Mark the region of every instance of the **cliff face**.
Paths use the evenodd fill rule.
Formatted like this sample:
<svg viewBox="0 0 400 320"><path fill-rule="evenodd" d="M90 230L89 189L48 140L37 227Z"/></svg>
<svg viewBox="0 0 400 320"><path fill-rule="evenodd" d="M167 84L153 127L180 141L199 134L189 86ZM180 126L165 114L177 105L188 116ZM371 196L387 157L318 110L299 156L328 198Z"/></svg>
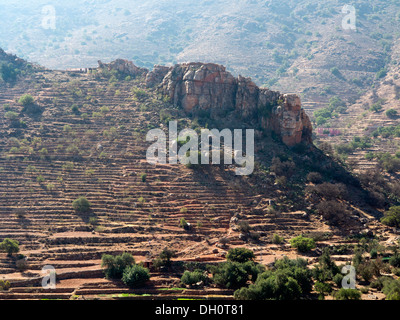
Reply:
<svg viewBox="0 0 400 320"><path fill-rule="evenodd" d="M273 130L287 146L293 146L302 142L311 143L312 125L306 113L301 107L300 99L297 95L289 94L284 94L264 88L259 88L251 79L240 76L236 78L226 70L224 66L210 63L188 63L178 64L172 67L155 66L153 70L149 72L135 66L125 60L118 60L106 66L135 76L145 74L146 84L150 87L156 86L159 91L170 98L172 103L183 108L188 115L207 114L213 119L223 118L232 113L245 120L258 122L264 130Z"/></svg>
<svg viewBox="0 0 400 320"><path fill-rule="evenodd" d="M235 112L245 120L257 119L265 130L273 130L286 145L293 146L302 142L311 143L312 125L307 115L301 106L300 98L296 95L290 94L284 94L264 88L260 88L249 78L240 77L234 78L223 66L215 64L191 63L184 63L170 68L159 85L159 90L170 98L175 105L180 106L189 114L194 114L206 111L213 117L225 116L227 112Z"/></svg>

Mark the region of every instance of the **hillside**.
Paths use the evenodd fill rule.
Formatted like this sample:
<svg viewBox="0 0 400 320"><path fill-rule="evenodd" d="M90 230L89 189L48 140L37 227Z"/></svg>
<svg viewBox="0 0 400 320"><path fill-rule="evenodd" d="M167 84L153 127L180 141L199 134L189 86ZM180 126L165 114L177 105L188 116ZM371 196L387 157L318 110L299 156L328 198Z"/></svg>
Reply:
<svg viewBox="0 0 400 320"><path fill-rule="evenodd" d="M1 212L0 239L10 238L18 241L26 262L19 270L15 258L0 254L1 279L11 281L11 289L0 293L0 299L55 298L121 298L126 293L139 299L145 294L157 299L212 296L222 299L233 299L233 291L210 285L200 290L178 286L184 268L189 268L190 263L211 264L223 262L230 248L247 247L254 251L258 263L269 264L285 255L292 258L306 257L311 265L317 262L323 248L330 246L333 251L333 259L338 262L350 261L360 239L376 239L385 249L396 237L392 230L378 222L385 208L397 201L388 195L387 204L380 206L370 201L370 190L354 176L310 142L309 120L297 104L286 95L256 87L249 79L235 78L222 66L211 64L181 64L165 69L158 67L151 71L137 67L128 61L118 60L89 70L73 71L54 71L31 65L21 60L20 75L14 80L0 85L0 179ZM250 176L235 176L233 165L190 166L166 164L151 165L146 160L146 134L151 128L166 128L170 120L177 120L180 128L188 127L197 130L208 126L221 129L239 124L244 128L251 128L257 123L255 169ZM151 270L150 284L143 289L129 289L120 282L105 280L101 266L102 254L132 253L137 262L153 262L165 247L176 251L173 271ZM207 115L194 108L189 97L190 79L187 75L193 66L204 71L199 91L193 96L201 101L206 90L215 90L213 97L227 98L230 92L224 81L232 81L237 94L221 115L214 109ZM40 289L41 267L52 264L57 270L57 292ZM299 234L314 238L318 247L310 253L298 253L288 241ZM75 211L71 203L79 197L86 197L91 205L85 212ZM259 123L259 109L250 110L256 96L259 104L272 107ZM219 83L207 74L211 69L218 73L224 91L219 91ZM289 111L291 126L287 127L280 110ZM179 72L185 69L186 86L180 86ZM193 226L190 230L180 227L182 218ZM284 239L280 245L272 242L274 234ZM319 173L319 179L309 179L310 172ZM26 95L34 99L26 103Z"/></svg>

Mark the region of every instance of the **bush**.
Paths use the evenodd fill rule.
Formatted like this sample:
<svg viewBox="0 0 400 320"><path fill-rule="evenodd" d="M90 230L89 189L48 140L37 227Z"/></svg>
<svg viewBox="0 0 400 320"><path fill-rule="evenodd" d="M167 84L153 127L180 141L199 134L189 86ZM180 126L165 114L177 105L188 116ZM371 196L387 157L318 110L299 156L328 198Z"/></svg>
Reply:
<svg viewBox="0 0 400 320"><path fill-rule="evenodd" d="M360 300L361 298L361 294L359 290L355 289L349 289L341 288L341 289L335 292L334 294L334 298L337 300Z"/></svg>
<svg viewBox="0 0 400 320"><path fill-rule="evenodd" d="M246 270L242 264L237 262L225 262L220 265L215 271L214 269L213 277L213 281L218 285L230 289L236 289L244 286L248 280L249 276Z"/></svg>
<svg viewBox="0 0 400 320"><path fill-rule="evenodd" d="M121 255L114 256L112 255L104 254L102 257L102 266L104 269L103 271L107 279L120 279L123 275L125 268L129 267L135 264L135 261L132 255L128 253L124 253Z"/></svg>
<svg viewBox="0 0 400 320"><path fill-rule="evenodd" d="M278 234L274 234L272 237L272 243L276 244L280 244L284 241L283 237L279 236Z"/></svg>
<svg viewBox="0 0 400 320"><path fill-rule="evenodd" d="M180 221L179 225L180 225L181 228L187 229L188 225L188 224L185 218L181 218Z"/></svg>
<svg viewBox="0 0 400 320"><path fill-rule="evenodd" d="M339 202L332 200L328 201L321 201L317 206L317 210L319 214L320 214L327 220L332 224L335 225L343 221L348 212L345 205Z"/></svg>
<svg viewBox="0 0 400 320"><path fill-rule="evenodd" d="M19 116L18 113L17 113L13 111L7 111L4 116L6 116L4 117L12 121L16 121L17 120Z"/></svg>
<svg viewBox="0 0 400 320"><path fill-rule="evenodd" d="M5 291L9 290L9 289L11 286L10 282L8 281L0 280L0 290L4 290Z"/></svg>
<svg viewBox="0 0 400 320"><path fill-rule="evenodd" d="M315 193L319 195L327 200L332 200L346 197L347 193L347 188L344 184L340 183L338 183L334 184L325 182L326 183L322 183L315 186L311 186L307 188L307 192L311 193Z"/></svg>
<svg viewBox="0 0 400 320"><path fill-rule="evenodd" d="M400 267L400 254L396 254L392 256L389 260L390 265L394 267Z"/></svg>
<svg viewBox="0 0 400 320"><path fill-rule="evenodd" d="M254 253L250 250L245 248L233 248L229 250L227 255L226 257L228 261L235 262L244 263L249 261L253 261L255 257Z"/></svg>
<svg viewBox="0 0 400 320"><path fill-rule="evenodd" d="M159 255L159 261L160 265L158 266L162 266L169 267L171 264L171 258L172 258L176 255L175 251L170 250L166 248L164 248Z"/></svg>
<svg viewBox="0 0 400 320"><path fill-rule="evenodd" d="M300 235L290 240L290 243L292 247L297 249L300 252L307 252L314 248L315 248L315 243L313 239L304 237Z"/></svg>
<svg viewBox="0 0 400 320"><path fill-rule="evenodd" d="M85 212L89 211L91 204L85 197L79 197L79 198L73 201L72 205L74 209L75 210L79 212Z"/></svg>
<svg viewBox="0 0 400 320"><path fill-rule="evenodd" d="M384 217L382 219L381 217L381 222L386 225L398 228L400 225L400 206L392 206L394 207L390 207L389 210L384 213Z"/></svg>
<svg viewBox="0 0 400 320"><path fill-rule="evenodd" d="M204 271L200 270L196 270L192 272L186 270L182 276L181 278L181 282L186 285L190 285L191 286L195 284L200 282L207 283L208 279L208 278L204 273Z"/></svg>
<svg viewBox="0 0 400 320"><path fill-rule="evenodd" d="M316 291L322 295L329 294L332 290L332 286L330 284L317 281L314 286Z"/></svg>
<svg viewBox="0 0 400 320"><path fill-rule="evenodd" d="M270 169L273 172L279 177L283 176L287 178L289 178L293 175L296 170L296 166L294 162L292 161L284 161L282 162L280 158L274 157L271 164Z"/></svg>
<svg viewBox="0 0 400 320"><path fill-rule="evenodd" d="M79 114L79 107L75 104L71 106L71 111L75 114Z"/></svg>
<svg viewBox="0 0 400 320"><path fill-rule="evenodd" d="M128 267L127 266L123 272L122 280L128 287L133 288L140 287L144 285L146 281L150 280L150 275L148 269L138 265L134 265L132 266Z"/></svg>
<svg viewBox="0 0 400 320"><path fill-rule="evenodd" d="M307 176L307 180L312 183L317 184L322 182L322 177L320 173L316 172L310 172Z"/></svg>
<svg viewBox="0 0 400 320"><path fill-rule="evenodd" d="M6 252L8 256L10 256L14 253L18 253L19 251L19 242L16 240L14 240L7 238L6 239L5 238L1 244L0 242L0 250Z"/></svg>
<svg viewBox="0 0 400 320"><path fill-rule="evenodd" d="M386 111L386 116L389 118L393 119L397 118L398 114L398 112L397 111L393 109L390 109Z"/></svg>
<svg viewBox="0 0 400 320"><path fill-rule="evenodd" d="M334 279L332 279L334 283L335 283L337 287L341 287L343 278L344 278L344 275L340 273L338 273L332 278Z"/></svg>
<svg viewBox="0 0 400 320"><path fill-rule="evenodd" d="M248 222L246 221L242 221L238 223L238 228L240 232L244 233L248 233L251 229L251 228Z"/></svg>
<svg viewBox="0 0 400 320"><path fill-rule="evenodd" d="M26 95L21 96L19 100L17 101L24 106L26 106L30 105L34 103L34 98L29 94L24 94Z"/></svg>
<svg viewBox="0 0 400 320"><path fill-rule="evenodd" d="M268 270L258 275L257 280L247 288L245 287L235 291L234 295L235 299L248 300L263 300L267 299L284 300L291 300L298 299L303 295L310 293L312 286L312 281L311 272L307 267L307 261L303 259L290 260L286 257L275 262L274 270Z"/></svg>
<svg viewBox="0 0 400 320"><path fill-rule="evenodd" d="M339 268L334 261L332 261L330 254L328 249L325 249L321 256L320 256L318 265L314 267L313 272L314 278L321 282L324 282L329 280L333 280L337 274L340 274L340 270Z"/></svg>

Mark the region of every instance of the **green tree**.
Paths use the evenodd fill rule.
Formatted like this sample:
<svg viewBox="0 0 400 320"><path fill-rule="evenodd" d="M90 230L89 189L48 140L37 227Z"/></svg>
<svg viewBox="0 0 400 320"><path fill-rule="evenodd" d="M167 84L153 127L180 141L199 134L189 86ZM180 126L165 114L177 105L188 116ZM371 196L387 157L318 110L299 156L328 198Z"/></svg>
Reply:
<svg viewBox="0 0 400 320"><path fill-rule="evenodd" d="M164 248L159 255L159 259L160 259L162 263L161 265L164 266L169 267L171 264L171 258L172 258L176 255L175 251L171 250L167 248Z"/></svg>
<svg viewBox="0 0 400 320"><path fill-rule="evenodd" d="M359 290L355 289L348 289L342 288L340 289L334 293L334 298L337 300L360 300L361 298L361 294Z"/></svg>
<svg viewBox="0 0 400 320"><path fill-rule="evenodd" d="M5 238L1 244L0 242L0 250L6 252L8 256L10 256L14 253L18 253L20 249L19 248L19 241L7 238L6 239Z"/></svg>
<svg viewBox="0 0 400 320"><path fill-rule="evenodd" d="M393 206L389 208L389 210L384 213L384 217L382 219L381 217L381 222L386 225L398 228L400 225L400 206Z"/></svg>
<svg viewBox="0 0 400 320"><path fill-rule="evenodd" d="M204 273L204 271L200 270L195 270L192 272L186 270L182 276L181 278L181 282L186 285L193 285L200 282L206 283L208 282L208 278Z"/></svg>
<svg viewBox="0 0 400 320"><path fill-rule="evenodd" d="M1 63L0 66L0 75L4 82L10 82L15 81L20 71L16 68L14 66L12 63Z"/></svg>
<svg viewBox="0 0 400 320"><path fill-rule="evenodd" d="M242 264L237 262L225 262L220 265L213 273L213 281L218 285L230 289L236 289L244 286L249 278L248 273Z"/></svg>
<svg viewBox="0 0 400 320"><path fill-rule="evenodd" d="M389 118L393 119L397 118L398 114L398 112L397 111L393 109L390 109L386 111L386 116Z"/></svg>
<svg viewBox="0 0 400 320"><path fill-rule="evenodd" d="M226 257L228 261L243 263L247 262L248 261L253 261L255 258L254 252L248 249L244 248L233 248L229 250L227 255Z"/></svg>
<svg viewBox="0 0 400 320"><path fill-rule="evenodd" d="M388 280L383 283L383 287L382 291L386 296L386 300L400 300L400 280Z"/></svg>
<svg viewBox="0 0 400 320"><path fill-rule="evenodd" d="M149 270L139 265L133 265L125 268L123 272L122 279L122 280L128 287L133 288L140 287L144 285L150 278Z"/></svg>
<svg viewBox="0 0 400 320"><path fill-rule="evenodd" d="M125 252L121 255L113 256L114 255L104 254L102 257L102 264L101 264L104 269L103 271L107 279L120 279L123 275L125 268L135 265L135 260L131 254Z"/></svg>
<svg viewBox="0 0 400 320"><path fill-rule="evenodd" d="M304 237L301 235L291 239L290 242L291 246L295 248L300 252L307 252L314 248L315 248L315 242L314 240L310 238Z"/></svg>
<svg viewBox="0 0 400 320"><path fill-rule="evenodd" d="M82 213L89 211L91 204L85 197L82 196L77 199L73 201L72 205L74 209L75 210Z"/></svg>

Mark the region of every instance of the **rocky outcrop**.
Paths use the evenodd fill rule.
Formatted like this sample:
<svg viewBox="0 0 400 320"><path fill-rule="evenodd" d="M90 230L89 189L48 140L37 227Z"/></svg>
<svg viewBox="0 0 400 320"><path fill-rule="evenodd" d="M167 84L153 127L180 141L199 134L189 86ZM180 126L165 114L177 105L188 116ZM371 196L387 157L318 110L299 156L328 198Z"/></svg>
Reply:
<svg viewBox="0 0 400 320"><path fill-rule="evenodd" d="M116 60L111 62L107 64L105 64L100 61L98 61L99 67L100 69L115 70L116 70L121 73L132 76L132 77L136 78L136 77L145 75L148 73L148 69L138 67L134 65L132 61L130 61L122 59L118 59Z"/></svg>
<svg viewBox="0 0 400 320"><path fill-rule="evenodd" d="M146 76L145 82L147 87L153 87L160 84L169 71L170 68L165 66L155 65L152 71L148 72Z"/></svg>
<svg viewBox="0 0 400 320"><path fill-rule="evenodd" d="M307 115L301 106L300 98L293 94L284 94L264 88L259 88L251 79L240 76L234 78L222 65L198 63L183 63L170 68L160 83L158 88L163 94L168 96L173 104L181 107L189 114L208 114L213 118L223 117L232 111L245 120L255 120L260 123L263 129L274 131L286 145L293 146L302 142L311 143L312 125Z"/></svg>
<svg viewBox="0 0 400 320"><path fill-rule="evenodd" d="M224 66L211 63L184 63L169 67L156 65L152 71L137 67L130 61L119 59L108 64L99 63L100 68L114 69L122 73L136 77L145 75L146 87L156 87L159 92L168 97L174 105L183 108L188 115L195 115L208 116L214 119L223 119L230 115L258 125L265 130L274 131L286 145L293 146L302 142L311 143L312 131L312 125L307 115L301 106L300 98L293 94L284 94L264 88L260 88L249 78L240 76L236 77L229 73Z"/></svg>

